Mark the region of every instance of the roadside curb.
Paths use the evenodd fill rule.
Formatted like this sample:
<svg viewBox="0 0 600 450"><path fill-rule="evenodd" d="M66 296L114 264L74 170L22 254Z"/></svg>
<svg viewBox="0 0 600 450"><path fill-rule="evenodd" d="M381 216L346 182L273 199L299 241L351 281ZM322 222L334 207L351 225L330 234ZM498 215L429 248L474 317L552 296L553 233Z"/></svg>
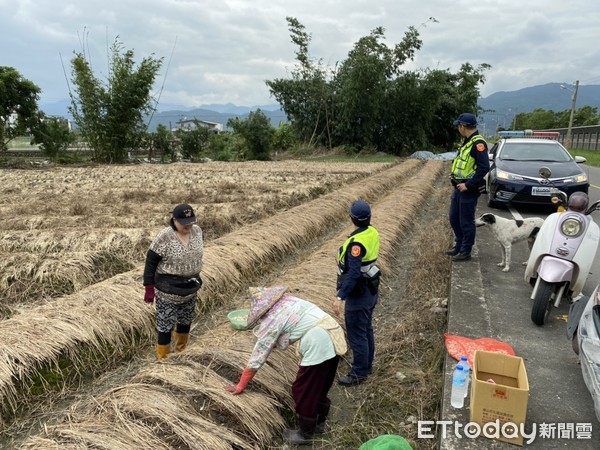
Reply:
<svg viewBox="0 0 600 450"><path fill-rule="evenodd" d="M488 304L486 300L480 263L480 252L475 245L472 260L465 262L452 263L449 298L448 302L447 329L447 334L476 338L492 335L491 317ZM442 435L443 430L438 427L437 434L440 450L471 449L516 449L513 445L481 437L473 438L460 437L454 431L454 423L465 425L470 421L470 393L465 400L465 406L460 409L453 408L450 403L450 398L452 382L452 374L457 362L446 352L444 368L444 382L440 420L453 422L448 428L446 434Z"/></svg>
<svg viewBox="0 0 600 450"><path fill-rule="evenodd" d="M600 446L600 435L592 398L582 378L581 367L566 336L566 323L559 318L568 313L569 305L565 303L554 310L552 319L541 328L531 322L531 287L524 279L524 267L521 262L526 261L529 253L526 243L519 243L513 246L511 271L504 272L496 264L499 253L498 241L487 231L481 232L474 250L472 261L452 263L448 299L447 334L475 339L489 337L509 344L525 364L529 383L529 394L525 427L527 436L523 446L532 449L555 450L570 448L597 450ZM482 436L476 437L465 437L464 428L470 421L470 391L463 408L457 409L450 406L451 376L457 362L446 353L445 358L442 402L438 420L437 428L428 423L422 434L437 433L439 450L468 449L515 450L518 446ZM559 433L558 429L565 429L566 433Z"/></svg>

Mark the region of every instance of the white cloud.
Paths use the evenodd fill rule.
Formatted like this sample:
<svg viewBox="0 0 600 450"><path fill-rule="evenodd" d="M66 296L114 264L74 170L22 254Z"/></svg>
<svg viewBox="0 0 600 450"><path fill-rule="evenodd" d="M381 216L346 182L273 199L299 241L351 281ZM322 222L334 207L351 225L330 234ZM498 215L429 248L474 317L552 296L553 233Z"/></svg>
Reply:
<svg viewBox="0 0 600 450"><path fill-rule="evenodd" d="M217 2L202 0L88 0L84 2L71 0L0 0L0 25L4 36L0 64L13 67L42 88L42 102L50 102L69 98L63 65L70 78L70 61L74 51L89 51L97 73L106 73L107 48L118 35L125 48L135 50L136 62L151 54L165 59L155 87L157 92L164 83L160 102L188 106L229 102L247 106L274 102L263 81L287 76L294 63L296 48L291 42L285 16L296 17L312 37L310 55L330 66L345 59L356 41L378 26L384 27L388 45L399 42L410 25L418 28L424 45L414 60L406 65L407 70L424 67L458 70L463 63L493 65L481 90L483 97L501 90L515 90L538 84L580 80L582 84L600 84L600 48L596 44L600 37L600 11L595 0L577 0L567 3L550 0L533 0L525 3L515 0L446 1L368 0L269 0L224 0Z"/></svg>

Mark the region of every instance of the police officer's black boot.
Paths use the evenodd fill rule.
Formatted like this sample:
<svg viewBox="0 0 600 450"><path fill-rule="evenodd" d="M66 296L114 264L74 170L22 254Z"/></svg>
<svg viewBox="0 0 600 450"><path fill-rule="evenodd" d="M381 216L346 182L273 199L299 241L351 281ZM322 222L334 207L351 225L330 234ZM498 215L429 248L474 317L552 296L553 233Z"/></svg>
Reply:
<svg viewBox="0 0 600 450"><path fill-rule="evenodd" d="M461 252L452 257L452 261L467 261L471 259L471 253L467 253Z"/></svg>
<svg viewBox="0 0 600 450"><path fill-rule="evenodd" d="M452 257L457 255L460 251L460 250L455 244L455 246L445 252L445 254Z"/></svg>
<svg viewBox="0 0 600 450"><path fill-rule="evenodd" d="M368 378L366 377L358 376L350 373L350 374L343 376L339 377L338 382L340 385L345 386L354 386L362 383Z"/></svg>

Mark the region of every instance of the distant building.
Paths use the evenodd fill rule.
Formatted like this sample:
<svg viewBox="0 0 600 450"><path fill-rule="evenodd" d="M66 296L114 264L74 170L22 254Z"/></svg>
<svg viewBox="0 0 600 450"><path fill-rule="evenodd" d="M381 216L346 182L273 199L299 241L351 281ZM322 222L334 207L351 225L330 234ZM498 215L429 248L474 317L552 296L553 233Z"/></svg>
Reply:
<svg viewBox="0 0 600 450"><path fill-rule="evenodd" d="M71 121L69 119L62 116L54 115L47 115L41 120L46 121L53 120L66 126L70 132L73 129ZM18 114L13 112L9 115L8 120L6 126L10 128L16 126L18 118ZM27 130L26 133L29 134L29 130Z"/></svg>
<svg viewBox="0 0 600 450"><path fill-rule="evenodd" d="M14 127L16 124L18 117L17 113L14 113L14 112L9 115L6 125L6 127Z"/></svg>
<svg viewBox="0 0 600 450"><path fill-rule="evenodd" d="M59 123L63 124L67 127L69 131L72 131L73 129L71 121L69 119L62 116L54 115L49 115L45 117L47 118L45 119L50 119L55 120Z"/></svg>
<svg viewBox="0 0 600 450"><path fill-rule="evenodd" d="M219 123L196 119L183 119L179 121L178 120L176 128L173 131L179 130L186 131L194 130L198 127L203 127L215 132L216 133L223 132L223 124Z"/></svg>

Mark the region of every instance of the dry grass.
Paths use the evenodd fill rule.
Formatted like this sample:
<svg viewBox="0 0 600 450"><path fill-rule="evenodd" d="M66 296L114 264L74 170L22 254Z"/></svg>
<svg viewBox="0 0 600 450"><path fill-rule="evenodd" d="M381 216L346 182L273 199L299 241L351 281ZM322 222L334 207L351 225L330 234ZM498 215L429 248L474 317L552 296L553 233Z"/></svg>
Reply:
<svg viewBox="0 0 600 450"><path fill-rule="evenodd" d="M282 415L291 405L289 386L297 368L298 356L292 351L273 353L244 396L230 396L223 389L224 383L236 381L250 354L255 339L250 332L233 332L225 319L218 325L197 338L184 353L169 357L167 361L148 364L127 384L107 392L76 407L65 422L46 429L44 433L28 440L23 449L70 448L88 448L96 446L105 432L110 438L101 448L179 448L184 449L209 448L207 442L214 448L264 448L276 442L278 433L285 424ZM408 233L412 220L432 190L422 180L434 180L439 176L442 166L440 162L430 162L425 165L411 165L410 170L420 170L418 177L407 182L380 201L371 198L373 205L373 220L383 237L380 259L384 273L393 274L394 254ZM271 282L289 285L292 293L312 301L329 312L335 279L333 256L340 243L353 227L347 227L313 252L310 257ZM284 226L252 242L255 253L268 242L281 239L279 233L291 233ZM329 210L322 207L331 205L318 200L313 219ZM349 447L340 447L332 440L332 448L356 448L357 440ZM243 445L234 444L233 437L243 440ZM241 306L239 299L232 307Z"/></svg>
<svg viewBox="0 0 600 450"><path fill-rule="evenodd" d="M0 318L10 317L18 308L76 292L85 287L131 269L142 262L150 241L166 223L170 209L177 203L188 202L196 207L207 241L211 241L241 226L291 208L330 192L351 181L376 173L391 166L387 164L314 164L295 161L272 163L228 163L152 165L69 168L54 168L42 170L0 170L0 284Z"/></svg>
<svg viewBox="0 0 600 450"><path fill-rule="evenodd" d="M136 269L88 287L77 293L31 309L0 322L0 335L5 346L0 349L0 392L3 416L8 417L23 409L27 401L20 389L30 379L39 379L40 368L57 366L58 359L65 356L71 359L78 371L85 372L92 363L97 366L105 359L112 357L114 348L133 348L138 340L148 340L153 333L153 311L141 301L141 268ZM205 250L205 265L201 309L206 310L225 301L245 286L252 277L259 276L265 268L285 258L346 219L348 206L354 198L361 197L370 200L387 192L424 164L418 161L410 160L403 164L370 177L369 181L348 186L344 189L245 227L208 244ZM98 356L92 362L78 356L79 349L94 349Z"/></svg>
<svg viewBox="0 0 600 450"><path fill-rule="evenodd" d="M224 214L237 212L237 206L247 204L259 208L270 205L275 195L285 204L297 205L295 198L309 199L313 189L325 189L329 192L358 179L378 172L391 165L378 163L368 164L317 164L295 161L272 163L261 162L192 164L182 163L163 165L113 166L55 168L43 170L0 170L0 230L78 230L103 229L107 227L132 229L140 227L162 227L170 207L178 203L188 202L197 207L201 217L214 208L225 208Z"/></svg>
<svg viewBox="0 0 600 450"><path fill-rule="evenodd" d="M376 328L377 353L376 358L377 369L370 382L353 391L344 391L344 400L356 407L350 409L350 418L337 424L331 432L331 437L314 445L315 449L336 449L353 448L357 442L362 442L382 434L400 434L410 441L414 449L433 450L439 445L434 439L417 440L417 421L422 420L437 420L442 395L444 348L443 333L446 328L446 304L449 287L450 260L441 256L450 243L448 228L447 218L438 216L421 229L413 230L412 237L416 243L409 252L400 252L400 257L396 262L395 279L383 292L384 304L379 307L385 311L379 319ZM436 195L444 198L434 202L446 206L450 195L447 189L437 191Z"/></svg>

